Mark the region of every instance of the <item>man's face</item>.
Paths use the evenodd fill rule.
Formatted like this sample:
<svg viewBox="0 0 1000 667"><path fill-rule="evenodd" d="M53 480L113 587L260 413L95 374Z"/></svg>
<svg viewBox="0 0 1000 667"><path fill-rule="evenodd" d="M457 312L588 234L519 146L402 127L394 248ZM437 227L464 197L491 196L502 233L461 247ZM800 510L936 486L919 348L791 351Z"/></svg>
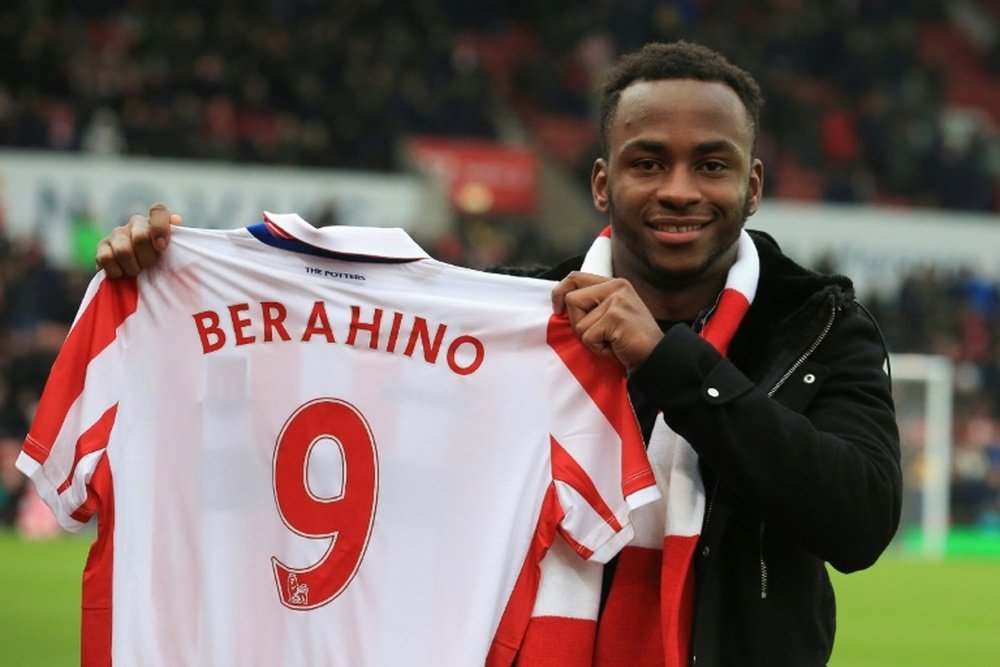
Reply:
<svg viewBox="0 0 1000 667"><path fill-rule="evenodd" d="M736 243L745 220L756 211L762 190L763 170L760 160L752 160L752 130L747 112L736 92L724 84L685 79L635 82L623 91L608 132L608 158L596 161L592 175L592 191L596 209L609 214L613 231L613 258L615 275L664 291L710 282L722 283L736 256Z"/></svg>

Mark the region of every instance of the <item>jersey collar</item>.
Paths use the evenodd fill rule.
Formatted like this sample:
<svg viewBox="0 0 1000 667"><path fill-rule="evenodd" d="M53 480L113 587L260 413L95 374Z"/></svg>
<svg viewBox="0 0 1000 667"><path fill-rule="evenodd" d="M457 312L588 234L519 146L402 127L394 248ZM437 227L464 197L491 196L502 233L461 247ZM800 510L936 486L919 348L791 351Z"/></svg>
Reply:
<svg viewBox="0 0 1000 667"><path fill-rule="evenodd" d="M364 261L382 263L405 263L429 258L428 254L400 228L390 228L339 226L316 228L295 213L279 214L264 211L262 224L249 227L248 231L261 241L273 246L301 253L354 261Z"/></svg>

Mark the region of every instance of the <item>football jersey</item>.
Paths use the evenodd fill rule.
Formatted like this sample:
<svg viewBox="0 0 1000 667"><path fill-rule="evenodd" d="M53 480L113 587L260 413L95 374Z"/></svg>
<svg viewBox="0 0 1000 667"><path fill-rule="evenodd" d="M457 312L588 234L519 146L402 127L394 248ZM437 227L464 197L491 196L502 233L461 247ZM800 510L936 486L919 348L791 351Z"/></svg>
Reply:
<svg viewBox="0 0 1000 667"><path fill-rule="evenodd" d="M537 588L538 562L554 539L564 539L584 558L604 563L632 537L629 510L659 497L625 388L624 371L615 361L589 352L563 318L552 316L551 282L482 273L433 260L400 229L313 227L297 216L267 214L262 224L232 231L176 228L159 264L133 279L94 278L51 373L18 462L67 530L76 530L96 516L97 534L84 571L82 648L84 665L203 666L457 666L510 664L519 646Z"/></svg>

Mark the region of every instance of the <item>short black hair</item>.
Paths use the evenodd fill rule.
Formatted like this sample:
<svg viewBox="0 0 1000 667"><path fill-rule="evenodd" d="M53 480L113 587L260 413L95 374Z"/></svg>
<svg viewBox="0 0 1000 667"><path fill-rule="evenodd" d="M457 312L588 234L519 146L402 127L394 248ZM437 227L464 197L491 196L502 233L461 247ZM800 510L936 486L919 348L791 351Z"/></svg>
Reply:
<svg viewBox="0 0 1000 667"><path fill-rule="evenodd" d="M608 158L608 133L623 91L636 81L649 81L691 79L725 84L736 92L746 109L751 123L752 141L751 147L755 149L759 130L760 118L764 105L764 99L758 84L749 73L728 61L722 54L702 45L682 40L670 43L650 43L638 50L624 55L608 73L601 95L599 136L601 155Z"/></svg>

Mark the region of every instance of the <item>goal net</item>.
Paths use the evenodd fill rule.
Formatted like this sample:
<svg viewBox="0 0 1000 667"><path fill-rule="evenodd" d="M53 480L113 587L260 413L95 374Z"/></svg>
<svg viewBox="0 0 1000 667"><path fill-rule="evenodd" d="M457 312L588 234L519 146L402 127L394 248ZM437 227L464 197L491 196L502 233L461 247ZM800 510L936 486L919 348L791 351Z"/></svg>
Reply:
<svg viewBox="0 0 1000 667"><path fill-rule="evenodd" d="M947 357L921 354L897 354L891 356L893 391L900 431L904 487L902 519L897 539L924 556L939 558L945 555L949 528L953 406L953 364Z"/></svg>

